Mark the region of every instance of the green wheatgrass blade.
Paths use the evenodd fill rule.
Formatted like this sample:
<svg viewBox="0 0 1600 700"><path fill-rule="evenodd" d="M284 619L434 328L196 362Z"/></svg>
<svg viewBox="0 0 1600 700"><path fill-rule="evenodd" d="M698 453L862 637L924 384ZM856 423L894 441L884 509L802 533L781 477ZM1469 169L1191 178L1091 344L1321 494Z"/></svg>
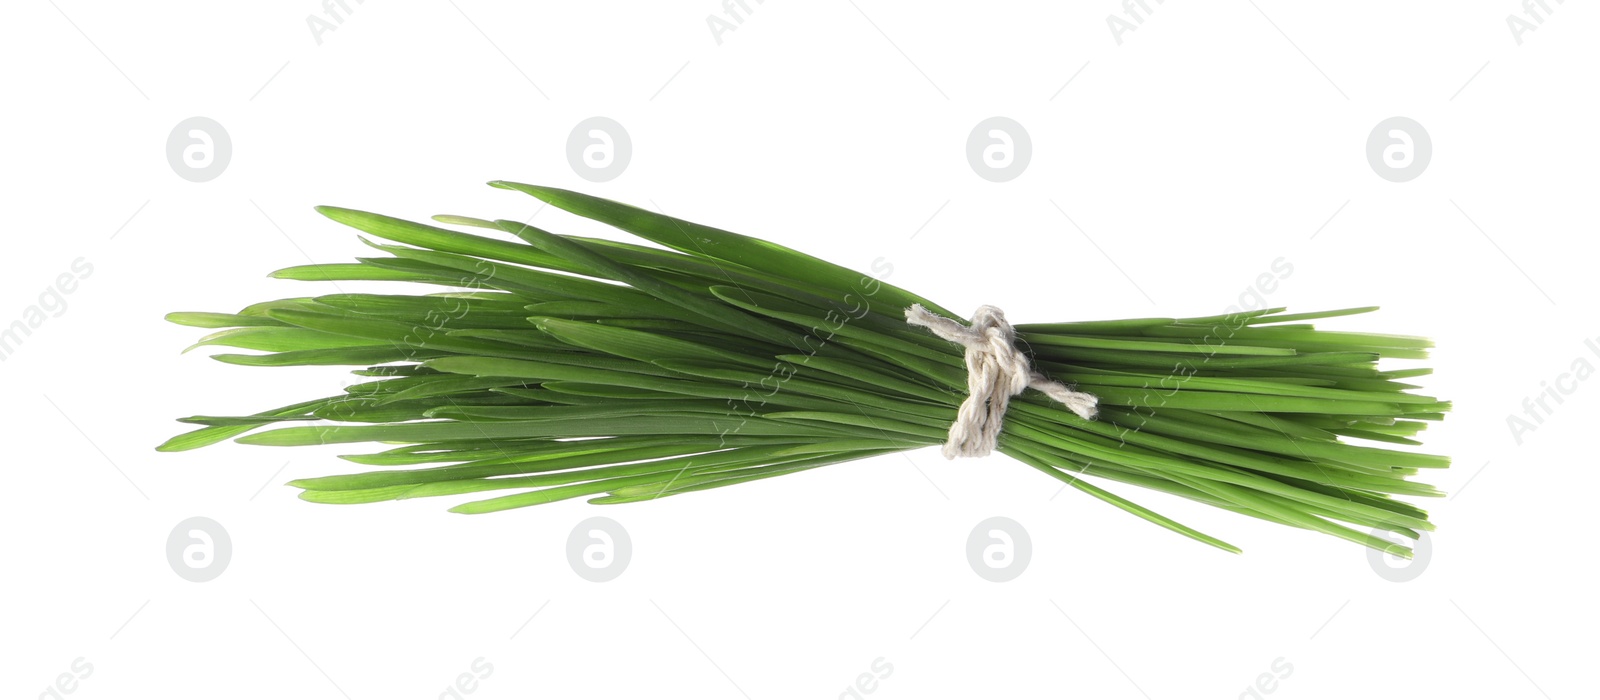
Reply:
<svg viewBox="0 0 1600 700"><path fill-rule="evenodd" d="M468 216L456 215L443 214L431 216L433 220L441 223L494 230L499 230L493 221Z"/></svg>
<svg viewBox="0 0 1600 700"><path fill-rule="evenodd" d="M770 363L712 346L680 340L669 336L630 329L619 328L592 323L576 322L547 317L534 317L530 319L536 328L572 345L644 362L651 362L658 359L701 359L721 362L737 366L769 367Z"/></svg>
<svg viewBox="0 0 1600 700"><path fill-rule="evenodd" d="M529 352L522 348L498 342L452 337L427 324L410 324L351 314L327 314L290 310L278 310L270 312L271 317L299 327L358 338L387 342L392 349L413 350L431 350L463 354L513 358L530 357Z"/></svg>
<svg viewBox="0 0 1600 700"><path fill-rule="evenodd" d="M206 427L173 437L156 448L159 451L168 452L185 451L209 445L235 437L261 425L267 424L278 418L302 416L308 415L311 410L326 403L342 399L342 397L330 397L290 405L256 414L265 420L258 424L246 425Z"/></svg>
<svg viewBox="0 0 1600 700"><path fill-rule="evenodd" d="M1322 319L1367 313L1379 310L1379 306L1368 306L1318 312L1290 314L1279 314L1259 316L1250 319L1245 322L1250 325L1261 324L1273 324L1285 322L1292 322Z"/></svg>
<svg viewBox="0 0 1600 700"><path fill-rule="evenodd" d="M385 424L425 419L433 404L415 402L386 404L378 400L351 396L349 400L330 405L315 411L313 415L319 419L342 422Z"/></svg>
<svg viewBox="0 0 1600 700"><path fill-rule="evenodd" d="M550 354L542 361L517 360L500 358L456 356L427 361L426 366L455 374L517 378L533 380L578 381L648 389L660 386L671 386L670 381L685 375L660 368L656 365L618 358L592 357L572 354L562 355Z"/></svg>
<svg viewBox="0 0 1600 700"><path fill-rule="evenodd" d="M1243 426L1265 431L1271 434L1282 435L1302 440L1325 441L1335 441L1337 436L1333 433L1297 422L1283 420L1267 414L1236 412L1218 412L1204 413L1163 407L1162 414L1175 419L1187 421L1194 424L1213 427L1219 430L1238 430Z"/></svg>
<svg viewBox="0 0 1600 700"><path fill-rule="evenodd" d="M548 352L571 352L573 348L545 334L528 332L535 327L525 317L520 328L462 328L445 330L444 335L456 338L486 340L526 348L531 348Z"/></svg>
<svg viewBox="0 0 1600 700"><path fill-rule="evenodd" d="M1294 500L1340 511L1362 512L1371 515L1387 515L1369 506L1318 493L1301 490L1262 475L1239 469L1210 464L1202 460L1165 453L1092 435L1083 434L1071 436L1038 429L1016 420L1006 423L1023 437L1062 448L1097 462L1126 465L1147 473L1187 479L1194 483L1226 484L1238 488L1222 491L1228 494L1270 493ZM1259 501L1225 496L1227 500L1258 511ZM1432 527L1429 523L1418 521L1405 524L1425 529Z"/></svg>
<svg viewBox="0 0 1600 700"><path fill-rule="evenodd" d="M478 390L507 387L519 387L525 385L525 380L513 378L491 377L428 376L416 378L424 381L414 382L409 385L393 391L385 392L384 401L406 401L445 396Z"/></svg>
<svg viewBox="0 0 1600 700"><path fill-rule="evenodd" d="M394 269L359 263L314 264L284 268L270 273L270 277L278 279L306 281L386 281L431 282L435 281L426 275Z"/></svg>
<svg viewBox="0 0 1600 700"><path fill-rule="evenodd" d="M1405 413L1400 404L1374 401L1354 401L1210 391L1200 391L1183 388L1157 388L1143 389L1090 384L1080 384L1077 389L1097 395L1102 405L1141 407L1168 407L1210 411L1251 411L1256 412L1400 416Z"/></svg>
<svg viewBox="0 0 1600 700"><path fill-rule="evenodd" d="M241 309L238 314L249 316L267 316L269 312L277 310L328 311L326 307L317 303L312 297L297 297L260 302Z"/></svg>
<svg viewBox="0 0 1600 700"><path fill-rule="evenodd" d="M1144 413L1110 409L1106 418L1120 424L1137 425L1141 430L1206 442L1217 441L1253 450L1307 458L1320 457L1358 465L1387 468L1392 466L1426 468L1446 467L1448 459L1444 457L1394 450L1355 446L1332 441L1318 441L1301 439L1265 431L1224 430L1216 426L1199 425L1180 419L1169 419L1161 410Z"/></svg>
<svg viewBox="0 0 1600 700"><path fill-rule="evenodd" d="M1260 317L1283 311L1281 307L1204 317L1182 318L1150 318L1057 323L1034 323L1014 324L1017 331L1022 334L1037 333L1089 334L1104 333L1110 335L1130 332L1145 328L1179 324L1190 325L1211 325L1223 328L1234 328L1243 327L1249 319Z"/></svg>
<svg viewBox="0 0 1600 700"><path fill-rule="evenodd" d="M865 313L858 317L833 309L824 311L787 303L783 300L758 294L747 295L723 286L712 286L709 291L726 303L748 311L791 323L802 328L809 327L822 332L829 341L835 335L856 340L894 346L905 353L939 361L954 360L959 365L958 355L952 353L948 342L910 329L903 321L899 322L896 335L874 331L873 326L882 326L874 320L877 314ZM740 296L751 296L759 299L760 303L744 300ZM823 316L807 315L806 311Z"/></svg>
<svg viewBox="0 0 1600 700"><path fill-rule="evenodd" d="M563 318L574 320L595 320L616 318L670 320L678 317L680 312L670 309L670 305L654 304L642 301L637 303L622 305L603 302L571 300L562 300L525 305L523 316L545 316Z"/></svg>
<svg viewBox="0 0 1600 700"><path fill-rule="evenodd" d="M831 374L841 379L870 383L875 388L889 394L921 399L933 403L943 403L955 398L959 403L960 397L952 397L950 393L924 384L905 380L884 372L878 372L854 362L817 356L779 355L776 359L790 364Z"/></svg>
<svg viewBox="0 0 1600 700"><path fill-rule="evenodd" d="M256 427L277 422L286 422L316 420L317 416L311 415L306 416L278 417L244 416L192 416L175 419L179 422L199 425L223 427Z"/></svg>
<svg viewBox="0 0 1600 700"><path fill-rule="evenodd" d="M599 440L555 443L567 447L565 451L553 451L531 455L515 460L492 458L433 468L371 472L295 480L287 485L310 491L345 491L440 482L456 482L514 475L563 471L692 454L709 453L723 448L713 441L685 444L652 444L628 446L586 445L581 443L604 443Z"/></svg>
<svg viewBox="0 0 1600 700"><path fill-rule="evenodd" d="M393 376L384 375L379 379L347 385L344 390L347 394L366 396L375 396L396 394L414 388L428 386L442 381L459 380L463 378L440 372L428 372Z"/></svg>
<svg viewBox="0 0 1600 700"><path fill-rule="evenodd" d="M250 350L274 352L327 349L366 346L383 346L382 341L373 341L289 326L271 325L260 325L224 329L203 337L183 351L187 352L205 346L224 346Z"/></svg>
<svg viewBox="0 0 1600 700"><path fill-rule="evenodd" d="M742 403L773 401L779 404L786 404L791 393L839 402L832 405L865 408L899 414L927 415L926 410L930 408L946 423L954 416L955 402L946 409L921 402L888 398L874 392L872 386L848 385L796 376L792 367L781 373L758 373L745 369L730 368L686 360L660 360L657 365L689 375L745 385L746 389L740 392Z"/></svg>
<svg viewBox="0 0 1600 700"><path fill-rule="evenodd" d="M462 479L446 481L430 481L418 484L406 494L404 498L456 495L486 491L535 487L540 488L582 483L595 484L615 479L648 476L657 477L698 473L705 469L768 464L777 460L775 455L786 448L778 446L740 447L646 461L631 461L625 464L612 463L608 466L483 479Z"/></svg>
<svg viewBox="0 0 1600 700"><path fill-rule="evenodd" d="M793 340L795 333L770 324L759 318L741 313L704 296L696 295L664 282L649 274L614 262L583 246L537 228L516 222L501 220L495 222L498 226L550 254L570 261L584 268L595 270L609 279L626 284L649 295L702 317L702 324L728 331L735 334L752 334L770 343L787 344Z"/></svg>
<svg viewBox="0 0 1600 700"><path fill-rule="evenodd" d="M438 374L436 370L429 369L417 364L400 364L396 365L379 365L351 371L352 375L371 377L397 377L414 376L428 374Z"/></svg>
<svg viewBox="0 0 1600 700"><path fill-rule="evenodd" d="M463 317L495 317L502 316L514 319L526 316L525 309L527 302L512 294L495 292L491 294L477 293L472 295L452 294L409 295L341 294L319 296L313 300L317 303L357 313L389 317L426 317L443 315L453 319Z"/></svg>
<svg viewBox="0 0 1600 700"><path fill-rule="evenodd" d="M331 426L283 428L241 437L237 441L243 444L285 446L298 446L377 441L406 442L541 437L545 438L691 434L718 435L734 432L751 435L809 436L822 437L849 436L847 431L822 429L771 420L757 416L668 415L615 418L483 422L431 421L375 426Z"/></svg>
<svg viewBox="0 0 1600 700"><path fill-rule="evenodd" d="M348 504L505 490L513 493L457 505L454 512L484 513L583 497L596 504L638 502L783 476L833 464L942 443L968 389L962 348L903 322L904 309L915 302L951 318L964 318L910 292L776 244L568 190L496 181L565 210L645 239L634 243L562 235L508 220L449 215L435 221L481 230L481 235L350 209L322 206L320 213L390 243L364 242L389 256L285 268L272 276L288 280L435 284L433 294L375 294L359 290L262 302L233 313L177 312L168 321L211 330L194 347L225 346L264 354L216 354L220 361L257 366L350 365L366 380L338 395L250 415L196 415L181 420L204 426L163 443L166 452L232 439L257 446L387 443L388 449L343 458L376 470L293 481L307 501ZM1410 552L1367 531L1389 531L1414 539L1432 527L1426 512L1402 499L1443 495L1413 478L1450 460L1405 450L1451 407L1407 382L1430 369L1380 367L1379 360L1425 358L1432 342L1413 336L1321 330L1312 323L1376 310L1362 307L1307 313L1270 308L1208 316L1017 324L1018 344L1039 372L1099 397L1100 419L1087 422L1031 390L1011 401L997 451L1096 498L1184 536L1234 553L1239 549L1088 482L1099 477L1399 554Z"/></svg>
<svg viewBox="0 0 1600 700"><path fill-rule="evenodd" d="M1160 375L1116 375L1068 372L1056 374L1058 379L1088 385L1200 391L1210 391L1261 395L1391 403L1430 404L1438 400L1432 397L1385 391L1355 391L1306 385L1302 383L1292 383L1247 379Z"/></svg>
<svg viewBox="0 0 1600 700"><path fill-rule="evenodd" d="M610 400L622 399L635 400L649 400L668 399L690 401L697 398L689 395L668 393L656 390L641 389L633 387L621 387L579 382L551 381L540 384L545 390L574 396Z"/></svg>
<svg viewBox="0 0 1600 700"><path fill-rule="evenodd" d="M1243 553L1238 547L1198 531L1090 484L1073 475L1065 474L1050 465L1044 460L1024 450L1015 450L1008 455L1059 480L1070 486L1116 506L1139 517L1196 540L1232 553Z"/></svg>
<svg viewBox="0 0 1600 700"><path fill-rule="evenodd" d="M502 420L521 421L605 417L659 415L704 414L723 415L728 413L726 402L712 401L633 401L624 403L611 402L583 405L541 406L444 406L429 410L426 416L430 418L443 418L461 421Z"/></svg>
<svg viewBox="0 0 1600 700"><path fill-rule="evenodd" d="M491 273L490 263L485 262L482 270L466 270L433 264L408 257L357 257L360 264L383 270L406 274L412 277L408 281L440 286L479 289L484 288L498 289L534 301L544 300L545 296L538 291L519 287L497 284Z"/></svg>
<svg viewBox="0 0 1600 700"><path fill-rule="evenodd" d="M541 438L525 439L500 439L478 446L451 446L459 443L446 442L410 444L376 453L360 455L342 455L342 459L358 464L377 466L407 466L419 464L464 463L487 463L491 460L514 462L627 448L673 445L696 445L707 451L715 447L735 445L737 441L724 438L708 438L701 436L637 436L629 437L554 440Z"/></svg>
<svg viewBox="0 0 1600 700"><path fill-rule="evenodd" d="M1136 319L1050 323L1033 323L1015 324L1015 329L1020 335L1043 334L1088 335L1109 335L1134 332L1144 328L1156 327L1174 324L1178 320L1170 318L1142 318Z"/></svg>
<svg viewBox="0 0 1600 700"><path fill-rule="evenodd" d="M1422 442L1414 439L1372 431L1347 429L1333 431L1343 436L1409 446L1421 446Z"/></svg>
<svg viewBox="0 0 1600 700"><path fill-rule="evenodd" d="M874 416L865 411L848 412L778 411L763 415L775 421L814 424L818 423L851 426L857 429L852 433L859 437L880 439L909 447L943 443L948 431L929 425L899 420L883 416Z"/></svg>
<svg viewBox="0 0 1600 700"><path fill-rule="evenodd" d="M1403 349L1421 349L1435 347L1430 339L1412 336L1331 331L1300 327L1254 326L1242 329L1230 337L1230 341L1255 343L1259 341L1271 341L1275 343L1305 343L1323 346L1342 346L1350 350L1367 347ZM1183 326L1149 329L1143 334L1152 337L1203 337L1204 329L1200 327Z"/></svg>
<svg viewBox="0 0 1600 700"><path fill-rule="evenodd" d="M1365 432L1384 434L1394 436L1414 436L1426 429L1430 424L1424 421L1410 420L1399 420L1389 424L1362 423L1356 428Z"/></svg>
<svg viewBox="0 0 1600 700"><path fill-rule="evenodd" d="M362 211L329 206L320 206L315 209L330 219L373 235L410 246L480 258L587 274L587 270L546 254L531 246L454 231L429 225Z"/></svg>
<svg viewBox="0 0 1600 700"><path fill-rule="evenodd" d="M351 365L358 366L389 362L424 360L446 354L442 351L391 345L367 345L342 348L280 352L264 355L224 354L213 355L211 359L230 364L265 367L331 365Z"/></svg>
<svg viewBox="0 0 1600 700"><path fill-rule="evenodd" d="M680 253L619 242L565 235L565 238L636 268L673 273L676 283L694 288L719 287L730 289L742 300L754 302L758 295L764 294L821 309L834 309L857 318L866 302L877 296L883 287L882 281L865 275L858 278L854 287L844 291L821 287L807 280L698 258ZM887 306L866 304L869 315L897 318L901 310Z"/></svg>
<svg viewBox="0 0 1600 700"><path fill-rule="evenodd" d="M1315 364L1319 374L1329 373L1331 363L1372 361L1378 359L1378 355L1371 353L1313 353L1267 356L1225 356L1164 353L1138 353L1028 344L1029 352L1036 358L1088 363L1113 368L1152 368L1164 370L1174 374L1204 374L1212 371L1269 368L1299 368Z"/></svg>
<svg viewBox="0 0 1600 700"><path fill-rule="evenodd" d="M404 260L427 265L440 271L439 276L454 275L457 279L456 286L499 289L539 301L555 299L600 299L617 303L629 303L649 297L626 287L607 283L590 278L529 268L507 263L495 262L469 256L417 248L380 244L364 241L371 247L393 254L396 260ZM387 261L371 260L373 264L394 264Z"/></svg>
<svg viewBox="0 0 1600 700"><path fill-rule="evenodd" d="M359 465L387 467L460 462L469 461L473 458L491 456L499 454L499 448L491 447L457 450L418 452L382 452L371 454L359 454L341 455L340 458Z"/></svg>
<svg viewBox="0 0 1600 700"><path fill-rule="evenodd" d="M207 312L174 312L166 315L165 320L180 325L204 328L229 328L253 326L271 326L282 327L283 323L267 317Z"/></svg>
<svg viewBox="0 0 1600 700"><path fill-rule="evenodd" d="M1431 368L1411 368L1413 369L1393 370L1385 371L1380 373L1381 378L1389 380L1419 377L1430 375L1434 372Z"/></svg>
<svg viewBox="0 0 1600 700"><path fill-rule="evenodd" d="M791 461L780 464L699 474L652 483L616 488L607 496L590 499L589 504L608 504L643 501L723 487L811 470L821 467L886 454L892 451L854 451Z"/></svg>
<svg viewBox="0 0 1600 700"><path fill-rule="evenodd" d="M1068 414L1057 419L1074 422L1083 430L1129 446L1144 447L1155 453L1182 454L1190 458L1247 470L1255 474L1307 479L1314 482L1344 487L1403 491L1427 488L1397 480L1377 480L1373 477L1328 465L1310 459L1297 460L1216 444L1185 444L1183 440L1158 433L1149 423L1130 430L1102 421L1086 422ZM1026 414L1017 416L1017 421L1035 428L1046 427L1037 417L1038 407L1018 405L1018 409Z"/></svg>
<svg viewBox="0 0 1600 700"><path fill-rule="evenodd" d="M1217 355L1288 356L1296 354L1293 348L1259 347L1245 345L1165 342L1111 338L1034 333L1026 337L1026 342L1031 346L1046 346L1128 351L1139 351Z"/></svg>
<svg viewBox="0 0 1600 700"><path fill-rule="evenodd" d="M663 481L659 473L597 481L517 494L463 504L452 508L452 512L478 514L547 503L610 491L631 493L625 489L638 489L632 495L649 501L670 494L669 490L674 484L672 477ZM775 476L879 454L872 452L851 452L844 456L824 456L786 460L778 464L768 464L743 470L722 472L709 479L701 479L691 473L686 478L691 487L717 487L745 482L766 476ZM768 460L752 459L751 464L762 464Z"/></svg>
<svg viewBox="0 0 1600 700"><path fill-rule="evenodd" d="M774 243L698 224L612 201L567 190L494 180L492 186L520 191L567 211L614 227L681 252L710 258L770 273L804 278L819 286L837 289L848 289L861 280L861 273L819 259ZM918 303L936 312L949 316L956 315L933 303L892 285L883 284L881 294L874 301L899 310Z"/></svg>

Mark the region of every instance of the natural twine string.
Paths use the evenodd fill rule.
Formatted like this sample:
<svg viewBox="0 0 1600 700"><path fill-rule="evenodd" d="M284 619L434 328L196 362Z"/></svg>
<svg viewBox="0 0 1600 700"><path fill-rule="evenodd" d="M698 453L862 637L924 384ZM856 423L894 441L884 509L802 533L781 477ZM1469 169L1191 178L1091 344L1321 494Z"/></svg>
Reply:
<svg viewBox="0 0 1600 700"><path fill-rule="evenodd" d="M941 338L964 346L969 395L959 408L957 419L951 424L943 452L946 459L987 456L994 449L1011 396L1019 394L1027 387L1039 390L1086 420L1093 420L1096 414L1097 398L1092 394L1076 391L1033 370L1027 358L1015 345L1015 330L998 307L986 305L977 308L968 326L931 312L915 303L904 311L908 324L927 328Z"/></svg>

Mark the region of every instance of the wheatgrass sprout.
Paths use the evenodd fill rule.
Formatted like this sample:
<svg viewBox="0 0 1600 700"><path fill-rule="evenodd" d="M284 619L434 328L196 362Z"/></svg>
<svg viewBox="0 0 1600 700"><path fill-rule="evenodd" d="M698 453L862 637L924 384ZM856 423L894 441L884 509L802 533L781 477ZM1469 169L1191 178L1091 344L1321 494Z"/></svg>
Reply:
<svg viewBox="0 0 1600 700"><path fill-rule="evenodd" d="M368 380L341 393L246 416L192 416L181 421L202 426L163 443L161 451L189 450L231 438L258 446L384 443L382 450L343 457L372 471L291 481L307 502L349 504L434 496L466 497L452 512L487 513L580 497L601 505L653 500L941 444L969 390L962 348L905 322L906 308L917 304L948 318L965 318L912 292L782 246L568 190L498 181L492 183L639 237L646 245L556 234L514 221L439 215L437 223L489 231L471 233L349 209L321 206L320 213L369 235L374 255L351 262L290 267L272 275L292 280L415 282L441 290L417 295L345 293L264 302L233 313L183 312L167 316L176 323L215 330L197 344L255 351L214 355L219 361L252 366L349 365ZM1205 317L1019 324L1014 331L1034 371L1098 397L1098 415L1088 421L1031 389L1011 399L995 449L1014 461L1157 525L1230 552L1238 548L1129 501L1102 486L1133 485L1404 555L1411 551L1372 533L1384 531L1414 539L1432 527L1426 512L1400 498L1442 495L1412 476L1449 465L1448 458L1409 451L1421 431L1451 408L1406 382L1430 370L1380 368L1385 358L1423 359L1432 343L1418 337L1318 330L1311 322L1377 310L1367 307L1295 315L1276 308Z"/></svg>

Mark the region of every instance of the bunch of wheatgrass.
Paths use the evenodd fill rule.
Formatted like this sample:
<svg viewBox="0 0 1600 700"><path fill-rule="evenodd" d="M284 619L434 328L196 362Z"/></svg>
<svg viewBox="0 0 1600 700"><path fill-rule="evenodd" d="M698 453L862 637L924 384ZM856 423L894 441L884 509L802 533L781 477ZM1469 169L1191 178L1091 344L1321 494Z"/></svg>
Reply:
<svg viewBox="0 0 1600 700"><path fill-rule="evenodd" d="M633 502L722 487L942 443L968 388L962 348L905 322L905 309L915 304L953 319L961 316L904 289L775 244L567 190L493 181L663 247L554 234L519 222L439 215L440 223L494 230L499 236L482 236L349 209L321 207L321 214L390 243L368 243L388 256L280 269L275 278L419 282L450 289L425 295L336 294L257 303L235 314L186 312L168 315L175 324L221 329L197 343L266 352L216 355L223 362L253 366L352 365L371 380L330 396L246 416L194 416L181 421L206 426L168 440L159 450L188 450L237 436L240 443L283 446L376 442L400 446L343 459L383 470L291 481L309 502L345 504L494 492L503 494L454 506L455 513L485 513L579 497L601 504ZM1099 397L1099 415L1087 421L1031 389L1010 402L996 449L1023 464L1158 525L1230 552L1240 550L1105 490L1082 477L1127 483L1407 556L1411 550L1372 533L1386 531L1414 539L1432 527L1424 511L1393 496L1439 496L1440 491L1409 479L1421 469L1447 467L1447 458L1345 441L1418 445L1412 437L1451 407L1397 380L1427 374L1429 369L1380 370L1380 358L1424 358L1431 343L1421 338L1317 330L1306 321L1374 310L1364 308L1301 314L1269 309L1218 316L1016 325L1017 343L1037 371ZM254 428L319 422L244 435Z"/></svg>

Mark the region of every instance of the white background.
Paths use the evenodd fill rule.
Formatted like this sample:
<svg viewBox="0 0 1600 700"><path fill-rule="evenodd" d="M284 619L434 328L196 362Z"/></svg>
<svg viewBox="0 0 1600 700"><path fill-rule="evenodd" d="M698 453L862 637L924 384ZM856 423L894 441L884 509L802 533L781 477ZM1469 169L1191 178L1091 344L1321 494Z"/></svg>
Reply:
<svg viewBox="0 0 1600 700"><path fill-rule="evenodd" d="M718 44L706 16L728 17L714 0L624 3L365 2L316 40L306 16L327 17L317 2L163 4L30 0L9 5L0 33L6 243L0 269L0 325L21 319L78 257L94 270L0 366L5 443L1 695L37 698L80 658L93 669L59 697L438 698L481 657L494 670L463 697L841 697L879 658L893 670L859 697L1243 698L1279 658L1293 670L1258 697L1593 697L1593 423L1600 415L1600 383L1561 379L1600 334L1594 290L1597 18L1591 3L1557 4L1517 43L1505 17L1528 17L1518 2L1348 3L1330 15L1278 0L1158 4L1116 42L1106 16L1134 22L1119 2L991 3L969 9L882 0L758 3ZM1457 461L1430 479L1452 496L1427 503L1439 526L1426 572L1407 584L1381 578L1359 546L1123 486L1114 490L1246 549L1236 557L1170 534L1003 458L947 463L932 449L652 503L601 509L578 501L472 518L433 500L338 508L300 502L284 480L350 470L334 450L220 446L182 454L155 453L182 415L246 413L331 393L350 380L339 368L256 369L178 353L202 332L161 322L169 310L231 311L254 301L335 291L331 286L266 279L271 269L366 254L353 233L313 213L324 202L418 219L440 212L523 219L539 210L533 199L480 184L501 178L575 188L781 242L859 269L883 257L895 282L960 310L997 303L1017 322L1221 313L1281 257L1294 269L1266 299L1302 311L1381 303L1383 311L1326 327L1432 335L1440 343L1428 389L1457 403L1451 418L1426 434L1427 448ZM564 542L577 521L603 513L632 533L633 561L615 582L590 584L568 568ZM190 584L168 567L164 542L176 523L197 514L217 519L232 536L233 560L216 581ZM973 525L1001 514L1031 532L1034 558L1020 579L996 585L974 575L963 551ZM618 120L633 138L632 162L618 179L595 185L576 176L564 148L574 124L596 114ZM169 131L189 116L214 118L231 135L233 158L218 179L198 184L177 177L164 156ZM1032 135L1032 164L1009 183L980 180L964 155L968 132L995 115L1016 119ZM1374 124L1399 114L1431 134L1433 159L1418 179L1396 184L1376 176L1364 148ZM1506 420L1557 382L1572 392L1519 441ZM533 222L564 233L596 230L550 209Z"/></svg>

